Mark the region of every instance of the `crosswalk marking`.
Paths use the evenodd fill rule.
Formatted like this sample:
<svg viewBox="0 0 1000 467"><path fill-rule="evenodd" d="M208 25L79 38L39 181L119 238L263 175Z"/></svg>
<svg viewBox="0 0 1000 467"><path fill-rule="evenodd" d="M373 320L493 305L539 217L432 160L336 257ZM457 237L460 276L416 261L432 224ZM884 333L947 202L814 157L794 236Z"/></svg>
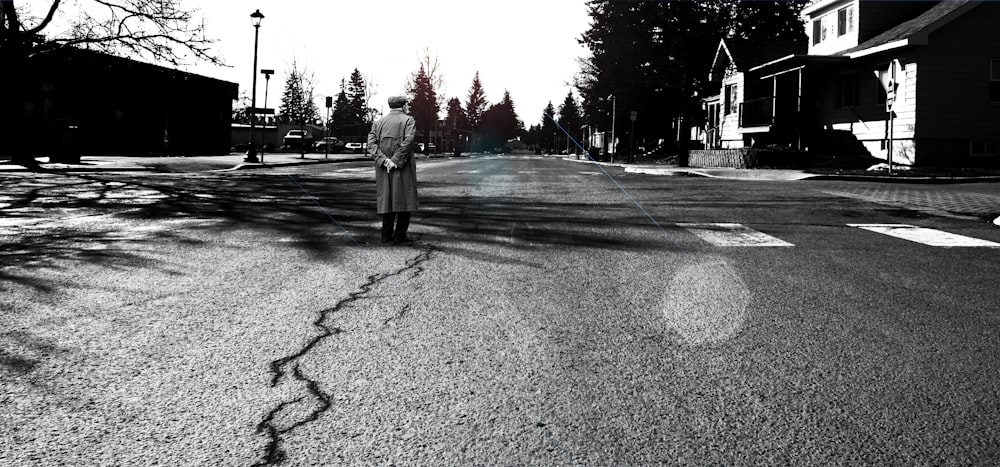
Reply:
<svg viewBox="0 0 1000 467"><path fill-rule="evenodd" d="M931 246L946 247L985 247L1000 248L1000 243L992 242L942 231L904 224L847 224L850 226L923 244Z"/></svg>
<svg viewBox="0 0 1000 467"><path fill-rule="evenodd" d="M691 232L707 242L717 246L768 246L789 247L795 245L736 223L679 223L677 225Z"/></svg>

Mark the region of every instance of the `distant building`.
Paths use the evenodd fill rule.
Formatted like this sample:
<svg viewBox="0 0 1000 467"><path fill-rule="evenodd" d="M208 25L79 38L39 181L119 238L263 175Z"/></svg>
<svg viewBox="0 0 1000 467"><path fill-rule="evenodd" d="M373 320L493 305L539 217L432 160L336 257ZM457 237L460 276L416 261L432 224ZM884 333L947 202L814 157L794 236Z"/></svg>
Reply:
<svg viewBox="0 0 1000 467"><path fill-rule="evenodd" d="M230 150L230 125L233 103L238 91L238 84L96 52L72 48L64 48L28 58L26 69L13 71L20 74L18 87L23 88L16 95L8 94L4 98L22 99L24 105L2 106L10 112L24 111L19 115L3 115L3 122L13 122L22 134L17 136L29 142L29 153L36 156L86 154L156 155L225 154ZM14 150L11 145L0 142L0 154Z"/></svg>

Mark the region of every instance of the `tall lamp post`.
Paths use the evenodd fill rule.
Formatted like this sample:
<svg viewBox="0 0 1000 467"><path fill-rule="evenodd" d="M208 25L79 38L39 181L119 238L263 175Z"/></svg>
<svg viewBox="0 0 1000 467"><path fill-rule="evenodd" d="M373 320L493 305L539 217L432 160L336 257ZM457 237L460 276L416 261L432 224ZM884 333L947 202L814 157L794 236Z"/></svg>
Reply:
<svg viewBox="0 0 1000 467"><path fill-rule="evenodd" d="M252 80L252 93L250 127L250 146L245 161L254 163L258 162L257 153L254 135L255 131L255 123L257 115L256 100L257 64L257 55L259 32L260 23L264 16L258 9L250 15L255 30L254 53Z"/></svg>
<svg viewBox="0 0 1000 467"><path fill-rule="evenodd" d="M274 69L261 69L259 72L265 76L265 91L264 104L265 116L264 125L262 125L262 131L267 128L266 122L267 108L269 81L270 76L274 73ZM261 146L260 159L263 163L263 158L265 143L266 137L262 135L261 140Z"/></svg>

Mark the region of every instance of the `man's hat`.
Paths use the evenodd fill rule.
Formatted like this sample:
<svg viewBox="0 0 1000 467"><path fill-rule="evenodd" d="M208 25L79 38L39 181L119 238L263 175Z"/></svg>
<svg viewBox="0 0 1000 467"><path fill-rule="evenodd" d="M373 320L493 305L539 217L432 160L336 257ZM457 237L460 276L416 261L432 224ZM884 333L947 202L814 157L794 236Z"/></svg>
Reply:
<svg viewBox="0 0 1000 467"><path fill-rule="evenodd" d="M405 96L392 96L388 98L388 104L390 108L400 108L404 106L409 100L409 98Z"/></svg>

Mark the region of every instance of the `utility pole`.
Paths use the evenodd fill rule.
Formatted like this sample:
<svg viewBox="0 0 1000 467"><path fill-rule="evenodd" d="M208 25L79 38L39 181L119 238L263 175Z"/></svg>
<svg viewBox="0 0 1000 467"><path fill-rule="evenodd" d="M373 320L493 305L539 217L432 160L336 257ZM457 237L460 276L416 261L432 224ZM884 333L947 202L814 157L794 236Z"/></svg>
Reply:
<svg viewBox="0 0 1000 467"><path fill-rule="evenodd" d="M612 94L613 107L612 112L612 132L610 146L610 162L613 163L614 162L614 158L616 146L615 141L616 111L616 95Z"/></svg>
<svg viewBox="0 0 1000 467"><path fill-rule="evenodd" d="M634 162L633 154L634 138L634 130L635 122L637 118L637 111L631 111L630 115L631 125L630 135L629 158L629 162L630 164Z"/></svg>

